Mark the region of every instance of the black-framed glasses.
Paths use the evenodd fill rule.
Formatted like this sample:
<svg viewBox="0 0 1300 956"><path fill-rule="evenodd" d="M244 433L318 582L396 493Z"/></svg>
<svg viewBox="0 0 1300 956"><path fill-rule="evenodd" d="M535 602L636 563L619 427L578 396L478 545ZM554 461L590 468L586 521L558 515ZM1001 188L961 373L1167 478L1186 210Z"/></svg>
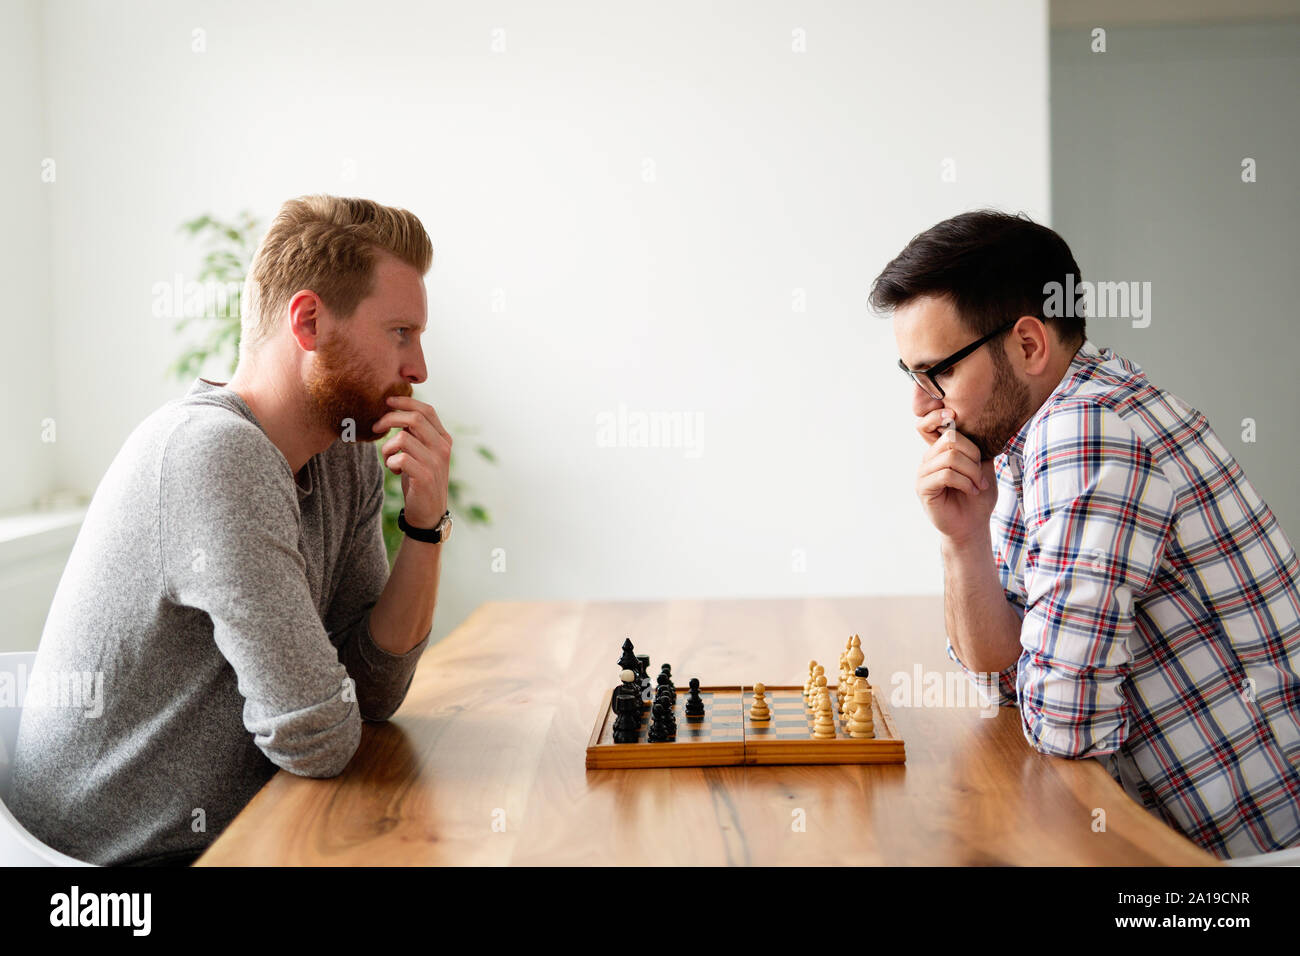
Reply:
<svg viewBox="0 0 1300 956"><path fill-rule="evenodd" d="M900 357L898 367L904 371L922 390L935 399L943 399L946 395L934 377L948 370L957 363L997 336L1013 328L1019 318L1017 318L949 356L925 370L914 370L907 367Z"/></svg>

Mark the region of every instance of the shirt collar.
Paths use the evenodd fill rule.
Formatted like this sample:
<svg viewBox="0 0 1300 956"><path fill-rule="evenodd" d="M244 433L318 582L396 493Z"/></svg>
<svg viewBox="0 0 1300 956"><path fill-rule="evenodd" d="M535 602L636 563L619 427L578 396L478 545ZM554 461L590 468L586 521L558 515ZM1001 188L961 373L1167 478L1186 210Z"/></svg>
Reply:
<svg viewBox="0 0 1300 956"><path fill-rule="evenodd" d="M1100 350L1090 340L1086 340L1077 350L1061 380L1036 412L1030 417L1013 438L1009 440L1002 453L1012 459L1018 464L1021 462L1028 434L1033 426L1052 404L1072 391L1078 383L1080 373L1105 358Z"/></svg>

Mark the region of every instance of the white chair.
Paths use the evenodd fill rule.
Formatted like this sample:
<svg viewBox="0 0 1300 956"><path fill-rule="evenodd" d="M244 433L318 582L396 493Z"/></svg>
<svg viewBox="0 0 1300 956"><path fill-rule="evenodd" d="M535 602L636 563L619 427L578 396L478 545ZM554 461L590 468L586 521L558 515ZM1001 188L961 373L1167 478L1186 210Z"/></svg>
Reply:
<svg viewBox="0 0 1300 956"><path fill-rule="evenodd" d="M17 706L0 706L0 866L92 866L55 850L34 837L12 815L5 804L10 791L13 760L22 708L19 701ZM7 674L17 684L20 671L29 675L36 656L35 652L0 653L0 675Z"/></svg>

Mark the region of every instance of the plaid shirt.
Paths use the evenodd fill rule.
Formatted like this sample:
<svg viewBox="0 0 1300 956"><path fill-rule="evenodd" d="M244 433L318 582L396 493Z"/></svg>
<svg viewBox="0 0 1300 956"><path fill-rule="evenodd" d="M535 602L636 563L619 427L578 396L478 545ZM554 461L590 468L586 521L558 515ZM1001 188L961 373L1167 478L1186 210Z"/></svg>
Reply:
<svg viewBox="0 0 1300 956"><path fill-rule="evenodd" d="M1137 365L1085 341L1059 385L994 461L1000 495L990 522L995 560L1006 596L1022 617L1021 656L999 676L976 674L961 664L949 640L947 653L993 700L1019 706L1026 740L1043 754L1097 758L1135 801L1220 859L1300 844L1300 569L1295 552L1269 509L1199 411L1151 384Z"/></svg>

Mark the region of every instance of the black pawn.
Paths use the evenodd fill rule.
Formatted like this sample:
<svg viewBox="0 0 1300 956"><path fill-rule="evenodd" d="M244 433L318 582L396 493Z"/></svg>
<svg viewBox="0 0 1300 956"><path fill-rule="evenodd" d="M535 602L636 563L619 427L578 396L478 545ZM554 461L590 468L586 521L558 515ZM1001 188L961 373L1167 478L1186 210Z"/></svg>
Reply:
<svg viewBox="0 0 1300 956"><path fill-rule="evenodd" d="M677 721L672 702L664 698L664 716L663 721L666 733L671 737L675 737L677 730Z"/></svg>
<svg viewBox="0 0 1300 956"><path fill-rule="evenodd" d="M652 712L653 716L647 740L652 743L668 741L669 737L665 716L666 712L666 706L662 701L658 701L654 704Z"/></svg>
<svg viewBox="0 0 1300 956"><path fill-rule="evenodd" d="M687 717L703 717L705 713L705 706L699 691L699 682L698 678L692 678L689 683L690 689L690 693L685 706L685 713Z"/></svg>
<svg viewBox="0 0 1300 956"><path fill-rule="evenodd" d="M666 693L670 696L672 703L676 703L676 691L669 676L661 672L658 676L656 693L657 695Z"/></svg>

